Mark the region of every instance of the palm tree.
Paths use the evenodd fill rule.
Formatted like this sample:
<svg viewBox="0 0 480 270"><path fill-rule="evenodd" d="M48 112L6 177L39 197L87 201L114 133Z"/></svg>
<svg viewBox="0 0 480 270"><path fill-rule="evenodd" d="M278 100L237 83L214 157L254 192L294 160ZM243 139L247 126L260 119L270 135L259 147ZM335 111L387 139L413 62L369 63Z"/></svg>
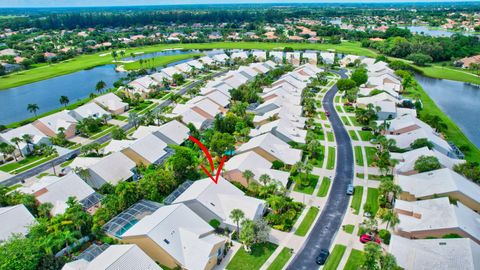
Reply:
<svg viewBox="0 0 480 270"><path fill-rule="evenodd" d="M128 116L128 121L133 124L136 129L139 121L139 117L137 113L135 112L130 112Z"/></svg>
<svg viewBox="0 0 480 270"><path fill-rule="evenodd" d="M16 156L15 153L16 148L14 146L7 144L4 148L4 153L7 153L5 154L10 155L14 157L15 161L18 161Z"/></svg>
<svg viewBox="0 0 480 270"><path fill-rule="evenodd" d="M112 53L111 54L114 59L115 62L118 55L116 51L112 51Z"/></svg>
<svg viewBox="0 0 480 270"><path fill-rule="evenodd" d="M4 142L0 142L0 152L3 156L4 161L6 161L6 159L8 152L8 148L7 150L8 144Z"/></svg>
<svg viewBox="0 0 480 270"><path fill-rule="evenodd" d="M10 141L14 144L16 145L21 157L23 157L23 154L19 146L19 143L23 141L21 138L17 137L13 137Z"/></svg>
<svg viewBox="0 0 480 270"><path fill-rule="evenodd" d="M262 174L259 178L259 180L262 184L263 183L264 186L266 186L271 180L270 176L266 174Z"/></svg>
<svg viewBox="0 0 480 270"><path fill-rule="evenodd" d="M73 243L77 240L75 236L75 234L68 230L64 231L63 230L62 235L63 241L65 241L65 246L67 254L70 254L69 248L69 244Z"/></svg>
<svg viewBox="0 0 480 270"><path fill-rule="evenodd" d="M101 119L102 119L104 124L106 125L108 121L108 119L111 117L107 114L103 114L101 117Z"/></svg>
<svg viewBox="0 0 480 270"><path fill-rule="evenodd" d="M43 153L45 157L49 157L58 154L57 150L52 146L47 146L43 149ZM56 173L55 165L52 158L52 160L51 163L54 175L58 175Z"/></svg>
<svg viewBox="0 0 480 270"><path fill-rule="evenodd" d="M66 109L67 104L70 102L68 97L66 96L64 96L62 95L59 100L59 101L62 106L63 104Z"/></svg>
<svg viewBox="0 0 480 270"><path fill-rule="evenodd" d="M37 117L37 111L39 110L39 106L37 104L33 103L32 104L28 104L27 106L27 110L31 113L34 113L35 117Z"/></svg>
<svg viewBox="0 0 480 270"><path fill-rule="evenodd" d="M245 170L242 174L243 178L245 178L247 182L248 186L249 185L251 180L254 178L254 174L253 172L249 170Z"/></svg>
<svg viewBox="0 0 480 270"><path fill-rule="evenodd" d="M240 222L244 217L245 216L243 211L239 209L233 209L230 213L230 218L236 223L237 227L237 237L239 237L240 230L239 225Z"/></svg>
<svg viewBox="0 0 480 270"><path fill-rule="evenodd" d="M395 227L400 221L398 216L397 213L395 213L393 209L385 209L385 211L381 212L380 216L380 220L381 218L382 222L386 222L386 229L388 230L391 224L391 227Z"/></svg>
<svg viewBox="0 0 480 270"><path fill-rule="evenodd" d="M395 198L402 192L402 190L400 186L395 184L392 180L387 179L382 181L381 182L378 189L380 194L383 194L384 199L385 198L390 202ZM390 197L391 194L391 199Z"/></svg>
<svg viewBox="0 0 480 270"><path fill-rule="evenodd" d="M97 92L101 93L104 88L106 87L106 83L102 80L101 80L96 84L95 88Z"/></svg>
<svg viewBox="0 0 480 270"><path fill-rule="evenodd" d="M31 153L33 149L32 150L31 145L33 142L33 136L29 134L23 134L22 137L22 139L27 145L28 152Z"/></svg>

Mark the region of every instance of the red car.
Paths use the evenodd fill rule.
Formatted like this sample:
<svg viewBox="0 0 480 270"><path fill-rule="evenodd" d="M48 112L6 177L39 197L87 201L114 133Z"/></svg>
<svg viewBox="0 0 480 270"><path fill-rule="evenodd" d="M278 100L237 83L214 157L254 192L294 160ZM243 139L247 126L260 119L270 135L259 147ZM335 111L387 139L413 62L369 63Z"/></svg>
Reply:
<svg viewBox="0 0 480 270"><path fill-rule="evenodd" d="M382 243L380 242L382 241L378 238L376 238L370 234L364 234L360 236L360 242L363 243L367 243L373 241L377 243L378 244Z"/></svg>
<svg viewBox="0 0 480 270"><path fill-rule="evenodd" d="M325 111L325 114L328 118L329 116L330 115L328 111Z"/></svg>

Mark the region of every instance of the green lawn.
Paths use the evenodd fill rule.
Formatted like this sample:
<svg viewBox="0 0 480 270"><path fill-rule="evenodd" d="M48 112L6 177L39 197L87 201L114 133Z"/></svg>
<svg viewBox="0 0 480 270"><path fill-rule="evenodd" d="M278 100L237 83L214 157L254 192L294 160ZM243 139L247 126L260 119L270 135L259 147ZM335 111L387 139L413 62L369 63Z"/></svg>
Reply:
<svg viewBox="0 0 480 270"><path fill-rule="evenodd" d="M367 158L367 162L368 166L372 166L373 165L376 153L376 148L374 147L365 147L366 154Z"/></svg>
<svg viewBox="0 0 480 270"><path fill-rule="evenodd" d="M342 106L338 105L335 106L337 112L340 113L344 112Z"/></svg>
<svg viewBox="0 0 480 270"><path fill-rule="evenodd" d="M354 192L350 207L354 209L354 214L358 214L360 209L362 199L363 191L363 186L355 186L354 188Z"/></svg>
<svg viewBox="0 0 480 270"><path fill-rule="evenodd" d="M342 245L335 245L325 264L323 268L325 270L336 270L346 250L346 246Z"/></svg>
<svg viewBox="0 0 480 270"><path fill-rule="evenodd" d="M360 123L359 124L355 117L351 116L349 117L354 126L362 126Z"/></svg>
<svg viewBox="0 0 480 270"><path fill-rule="evenodd" d="M349 130L349 134L352 140L357 141L358 141L358 136L357 136L355 131L353 130Z"/></svg>
<svg viewBox="0 0 480 270"><path fill-rule="evenodd" d="M342 97L338 96L335 96L335 103L340 103L340 98Z"/></svg>
<svg viewBox="0 0 480 270"><path fill-rule="evenodd" d="M245 248L240 248L229 263L226 268L230 270L249 270L260 269L261 267L273 253L277 247L277 245L269 242L261 244L256 244L252 245L250 254L243 249Z"/></svg>
<svg viewBox="0 0 480 270"><path fill-rule="evenodd" d="M352 249L352 250L347 261L345 266L343 270L358 270L362 264L364 259L362 251L354 249Z"/></svg>
<svg viewBox="0 0 480 270"><path fill-rule="evenodd" d="M306 186L302 185L297 183L297 179L301 177L301 178L305 178L307 174L303 173L299 173L298 175L294 177L295 184L294 191L295 191L308 194L312 194L318 182L319 176L311 174L308 175L308 185Z"/></svg>
<svg viewBox="0 0 480 270"><path fill-rule="evenodd" d="M359 135L360 135L362 141L369 141L374 137L372 132L370 131L359 131Z"/></svg>
<svg viewBox="0 0 480 270"><path fill-rule="evenodd" d="M327 132L327 140L330 142L334 142L335 140L333 132Z"/></svg>
<svg viewBox="0 0 480 270"><path fill-rule="evenodd" d="M328 152L328 156L326 168L330 170L334 169L336 156L336 151L335 147L330 146Z"/></svg>
<svg viewBox="0 0 480 270"><path fill-rule="evenodd" d="M307 213L299 226L295 232L295 235L301 236L305 236L310 228L319 212L319 209L316 207L310 207Z"/></svg>
<svg viewBox="0 0 480 270"><path fill-rule="evenodd" d="M342 225L342 229L346 232L350 234L352 234L354 230L355 226L352 224L348 224L343 226Z"/></svg>
<svg viewBox="0 0 480 270"><path fill-rule="evenodd" d="M477 76L467 71L457 70L453 68L449 67L445 67L434 65L426 67L422 67L416 66L415 67L423 72L423 75L430 77L442 79L446 79L465 82L477 84L480 84L480 77Z"/></svg>
<svg viewBox="0 0 480 270"><path fill-rule="evenodd" d="M317 194L317 196L322 197L326 197L328 193L330 185L331 185L331 181L328 177L324 177L321 183L319 190Z"/></svg>
<svg viewBox="0 0 480 270"><path fill-rule="evenodd" d="M360 146L355 146L354 148L356 164L360 166L364 166L363 156L362 151L362 147Z"/></svg>
<svg viewBox="0 0 480 270"><path fill-rule="evenodd" d="M7 172L7 173L16 174L24 171L39 165L52 159L58 155L53 155L49 157L39 156L29 156L22 160L17 162L10 163L0 166L0 171ZM20 169L18 168L23 167Z"/></svg>
<svg viewBox="0 0 480 270"><path fill-rule="evenodd" d="M341 119L345 126L350 126L350 122L348 120L347 116L341 116Z"/></svg>
<svg viewBox="0 0 480 270"><path fill-rule="evenodd" d="M133 62L125 64L124 67L127 70L148 69L165 66L171 63L191 58L198 56L202 56L204 54L194 53L190 53L188 54L181 54L175 55L161 56L143 60L142 59L143 63L140 62L140 60Z"/></svg>
<svg viewBox="0 0 480 270"><path fill-rule="evenodd" d="M213 43L163 44L125 49L126 57L132 53L137 53L141 52L146 53L161 51L167 49L177 48L188 49L257 49L268 50L277 49L281 50L285 47L290 47L296 50L310 49L313 50L324 50L333 49L341 53L361 55L372 57L376 57L377 54L373 51L366 48L362 48L360 42L344 42L340 44L300 43L282 43L242 42L211 42ZM82 55L60 63L44 66L14 73L0 77L0 89L5 89L26 84L91 68L98 66L112 63L113 58L109 52L104 51L94 54Z"/></svg>
<svg viewBox="0 0 480 270"><path fill-rule="evenodd" d="M290 249L286 247L285 246L275 259L270 265L267 269L268 270L281 270L292 256L292 253Z"/></svg>
<svg viewBox="0 0 480 270"><path fill-rule="evenodd" d="M366 203L370 205L371 207L371 212L372 216L375 216L377 212L379 207L378 202L378 198L379 194L378 193L378 189L369 187L367 191L367 196Z"/></svg>

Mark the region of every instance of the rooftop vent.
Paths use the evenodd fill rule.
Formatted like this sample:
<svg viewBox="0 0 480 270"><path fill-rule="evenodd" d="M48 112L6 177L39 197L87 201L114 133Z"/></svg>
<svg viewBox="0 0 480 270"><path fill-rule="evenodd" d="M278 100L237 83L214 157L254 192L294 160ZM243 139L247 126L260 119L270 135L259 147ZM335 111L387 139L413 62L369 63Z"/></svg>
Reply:
<svg viewBox="0 0 480 270"><path fill-rule="evenodd" d="M170 244L170 242L166 239L162 240L167 244Z"/></svg>

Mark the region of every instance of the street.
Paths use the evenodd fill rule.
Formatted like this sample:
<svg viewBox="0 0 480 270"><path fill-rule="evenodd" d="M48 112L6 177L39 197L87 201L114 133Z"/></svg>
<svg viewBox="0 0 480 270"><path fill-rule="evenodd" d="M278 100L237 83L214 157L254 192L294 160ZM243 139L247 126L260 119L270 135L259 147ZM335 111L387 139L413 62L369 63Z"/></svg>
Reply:
<svg viewBox="0 0 480 270"><path fill-rule="evenodd" d="M302 270L318 269L319 265L314 261L322 249L329 249L336 234L340 228L343 218L348 208L350 196L346 195L347 186L353 182L354 170L353 150L349 135L335 109L334 102L334 97L338 90L336 84L327 92L323 100L323 108L330 113L329 119L332 126L337 144L337 157L334 180L331 189L326 205L322 210L321 214L300 251L296 255L290 264L287 269L291 270L304 269ZM343 70L336 73L343 78L348 78Z"/></svg>

